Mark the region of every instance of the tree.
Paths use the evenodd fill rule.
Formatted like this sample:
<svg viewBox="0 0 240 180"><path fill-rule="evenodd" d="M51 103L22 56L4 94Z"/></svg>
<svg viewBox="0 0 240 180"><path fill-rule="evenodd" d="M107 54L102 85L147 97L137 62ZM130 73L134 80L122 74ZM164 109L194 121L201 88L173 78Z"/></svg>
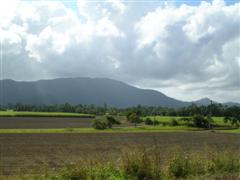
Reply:
<svg viewBox="0 0 240 180"><path fill-rule="evenodd" d="M214 122L211 116L212 115L207 115L206 120L207 124L205 125L208 125L208 129L211 129L212 127L213 122Z"/></svg>
<svg viewBox="0 0 240 180"><path fill-rule="evenodd" d="M122 124L113 117L111 116L106 116L105 118L101 119L95 119L92 125L93 128L98 129L103 129L112 128L112 125L115 124Z"/></svg>
<svg viewBox="0 0 240 180"><path fill-rule="evenodd" d="M204 116L200 115L195 115L193 118L193 125L194 127L205 128L211 128L212 120L211 116L208 116L206 119Z"/></svg>
<svg viewBox="0 0 240 180"><path fill-rule="evenodd" d="M132 123L134 123L134 124L136 128L137 124L142 122L142 120L139 115L136 114L138 113L133 112L127 115L127 120Z"/></svg>
<svg viewBox="0 0 240 180"><path fill-rule="evenodd" d="M240 108L236 106L232 106L234 107L230 107L226 109L225 115L224 119L225 123L230 122L232 126L234 126L238 128L240 125Z"/></svg>
<svg viewBox="0 0 240 180"><path fill-rule="evenodd" d="M153 120L153 125L155 126L160 124L160 122L156 119Z"/></svg>
<svg viewBox="0 0 240 180"><path fill-rule="evenodd" d="M113 116L106 116L106 123L108 127L108 128L112 128L113 123L114 124L118 124L116 125L122 124L120 122L116 120Z"/></svg>
<svg viewBox="0 0 240 180"><path fill-rule="evenodd" d="M107 123L99 119L95 119L93 122L92 126L95 130L96 129L102 130L107 129L108 126Z"/></svg>
<svg viewBox="0 0 240 180"><path fill-rule="evenodd" d="M170 126L178 126L179 124L179 123L176 118L172 118L170 122L169 123Z"/></svg>
<svg viewBox="0 0 240 180"><path fill-rule="evenodd" d="M148 119L147 117L144 123L147 125L153 125L154 121L153 123L153 120L148 117Z"/></svg>

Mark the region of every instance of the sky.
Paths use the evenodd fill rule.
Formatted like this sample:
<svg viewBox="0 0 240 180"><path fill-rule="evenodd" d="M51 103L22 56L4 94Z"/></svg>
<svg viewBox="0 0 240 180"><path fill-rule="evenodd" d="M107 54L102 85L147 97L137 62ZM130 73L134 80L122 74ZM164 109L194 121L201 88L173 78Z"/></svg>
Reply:
<svg viewBox="0 0 240 180"><path fill-rule="evenodd" d="M152 0L148 1L144 0L95 0L91 1L87 0L41 1L32 1L9 0L0 2L0 38L1 42L0 53L0 79L11 79L25 81L66 77L101 77L119 80L143 89L154 89L162 92L171 97L182 100L191 101L206 97L219 102L226 102L231 101L240 102L240 3L236 0L191 1L183 0L162 1Z"/></svg>

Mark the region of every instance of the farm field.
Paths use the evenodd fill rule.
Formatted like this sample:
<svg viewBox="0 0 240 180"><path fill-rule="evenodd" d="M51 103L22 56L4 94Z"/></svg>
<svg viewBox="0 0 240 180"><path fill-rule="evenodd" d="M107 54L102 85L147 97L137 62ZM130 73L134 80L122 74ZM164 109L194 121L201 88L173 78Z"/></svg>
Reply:
<svg viewBox="0 0 240 180"><path fill-rule="evenodd" d="M58 113L34 113L33 117L30 112L10 112L4 113L0 112L0 177L14 179L14 175L18 176L22 174L44 174L46 169L48 170L53 169L57 170L69 165L81 162L88 162L94 159L101 163L110 162L116 162L126 152L130 153L134 149L146 149L149 153L155 146L165 161L169 162L169 157L179 149L183 152L189 154L193 153L210 152L204 150L208 149L212 150L216 153L228 150L231 152L240 152L240 129L231 129L230 124L225 124L223 117L213 117L214 124L220 127L219 129L209 130L187 126L179 119L182 117L158 116L150 116L149 118L159 121L161 123L155 126L151 125L145 125L143 121L135 127L134 124L127 122L126 117L122 116L115 116L117 120L121 121L121 125L115 125L109 129L99 130L92 128L93 119L103 119L103 116L83 116L73 113L60 113L61 115L57 116ZM179 123L176 127L169 124L175 118Z"/></svg>
<svg viewBox="0 0 240 180"><path fill-rule="evenodd" d="M34 116L30 116L32 112L16 112L6 113L0 112L0 133L62 133L101 132L155 132L162 131L166 132L185 131L200 131L204 129L186 126L183 121L179 120L182 117L160 116L151 116L145 117L142 119L150 118L159 121L160 125L155 126L149 125L145 125L144 123L138 124L137 128L134 127L134 124L127 122L126 117L122 116L115 117L122 123L119 125L114 125L113 129L99 130L93 129L92 126L93 120L97 118L98 119L104 118L103 116L89 117L87 115L83 116L75 113L60 113L62 117L53 116L54 113L47 113L37 112ZM224 132L240 133L240 129L235 129L231 127L229 123L224 123L224 117L213 117L214 125L219 126L213 130ZM179 125L175 126L171 126L168 124L173 118L179 121ZM6 116L6 114L10 115L14 114L18 116ZM44 114L44 116L36 116L40 114ZM20 116L23 114L28 116ZM165 125L162 124L165 123Z"/></svg>
<svg viewBox="0 0 240 180"><path fill-rule="evenodd" d="M21 111L15 111L9 110L11 111L0 111L0 118L3 117L87 117L91 118L89 117L94 117L94 115L88 114L73 113L59 112L37 112Z"/></svg>
<svg viewBox="0 0 240 180"><path fill-rule="evenodd" d="M155 119L159 121L160 122L164 122L162 123L166 122L164 123L170 122L173 118L178 120L182 118L183 117L177 116L147 116L146 118L145 116L145 120L147 118ZM214 122L214 124L219 125L231 125L228 123L224 123L224 117L212 117Z"/></svg>
<svg viewBox="0 0 240 180"><path fill-rule="evenodd" d="M91 125L93 118L84 117L49 117L0 117L0 129L42 129L61 128L82 128L91 127Z"/></svg>
<svg viewBox="0 0 240 180"><path fill-rule="evenodd" d="M175 132L137 133L132 133L127 133L77 133L65 134L67 133L56 134L0 134L0 171L2 175L17 174L19 171L28 173L41 167L48 166L57 168L69 163L73 163L85 158L90 157L115 158L126 148L137 147L145 147L150 149L157 144L162 156L167 156L172 150L176 150L176 148L180 148L187 152L204 150L206 148L211 148L219 150L231 149L235 151L240 151L240 134L201 132Z"/></svg>

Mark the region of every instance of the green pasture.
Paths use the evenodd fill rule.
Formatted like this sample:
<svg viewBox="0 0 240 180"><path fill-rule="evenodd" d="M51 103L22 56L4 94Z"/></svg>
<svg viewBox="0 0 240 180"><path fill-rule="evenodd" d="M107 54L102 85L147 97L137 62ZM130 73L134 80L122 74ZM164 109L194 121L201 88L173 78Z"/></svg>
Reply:
<svg viewBox="0 0 240 180"><path fill-rule="evenodd" d="M115 127L111 129L99 130L92 128L69 128L43 129L0 129L0 134L3 133L104 133L108 133L139 132L173 132L196 131L208 131L223 132L236 133L240 133L240 129L235 129L231 128L230 124L224 122L224 117L213 117L214 125L220 126L211 130L207 130L199 128L190 127L185 124L185 122L179 119L183 117L163 116L148 116L143 118L144 120L147 118L151 118L152 120L156 120L162 123L167 123L164 125L162 124L154 126L150 125L146 125L143 123L139 124L135 129L134 125L125 127ZM59 112L27 112L5 111L0 111L0 117L74 117L95 117L94 115L88 114L69 113ZM168 123L172 121L172 119L178 120L179 124L178 126L170 126ZM119 116L115 118L117 118L124 124L127 117ZM101 119L101 116L96 117Z"/></svg>
<svg viewBox="0 0 240 180"><path fill-rule="evenodd" d="M180 119L184 117L174 116L146 116L148 117L144 117L144 121L147 118L149 118L153 120L157 120L162 123L167 123L171 122L172 118L173 119L179 120L180 125L181 124L184 124L184 121L181 121ZM229 123L225 123L224 121L224 117L212 117L214 122L212 122L216 125L222 126L226 126L230 125Z"/></svg>

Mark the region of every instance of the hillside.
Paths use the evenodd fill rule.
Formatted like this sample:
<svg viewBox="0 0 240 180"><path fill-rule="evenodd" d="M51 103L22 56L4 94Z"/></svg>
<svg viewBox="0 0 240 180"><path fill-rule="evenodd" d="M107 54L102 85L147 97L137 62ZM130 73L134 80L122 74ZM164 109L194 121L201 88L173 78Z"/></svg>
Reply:
<svg viewBox="0 0 240 180"><path fill-rule="evenodd" d="M111 106L122 107L126 107L140 104L142 105L155 106L159 105L169 107L179 107L184 106L189 104L169 97L157 91L151 90L140 89L129 85L122 82L109 79L99 78L62 78L60 79L47 80L43 80L28 82L24 82L9 80L2 80L2 84L0 101L4 104L13 103L13 104L18 102L30 104L58 104L67 102L73 104L89 104L102 105L105 103Z"/></svg>
<svg viewBox="0 0 240 180"><path fill-rule="evenodd" d="M140 89L122 82L114 80L103 78L60 78L58 79L48 80L30 81L14 81L9 79L0 81L1 85L0 92L0 103L6 105L10 103L14 104L18 102L26 104L61 104L65 103L76 104L91 104L103 106L105 104L110 106L121 107L126 107L138 105L156 106L171 107L175 108L180 107L187 106L193 103L199 105L208 105L211 103L211 99L205 98L197 101L191 102L186 102L174 99L158 91L146 89ZM228 105L235 105L238 103L225 103ZM218 102L212 101L214 103Z"/></svg>

